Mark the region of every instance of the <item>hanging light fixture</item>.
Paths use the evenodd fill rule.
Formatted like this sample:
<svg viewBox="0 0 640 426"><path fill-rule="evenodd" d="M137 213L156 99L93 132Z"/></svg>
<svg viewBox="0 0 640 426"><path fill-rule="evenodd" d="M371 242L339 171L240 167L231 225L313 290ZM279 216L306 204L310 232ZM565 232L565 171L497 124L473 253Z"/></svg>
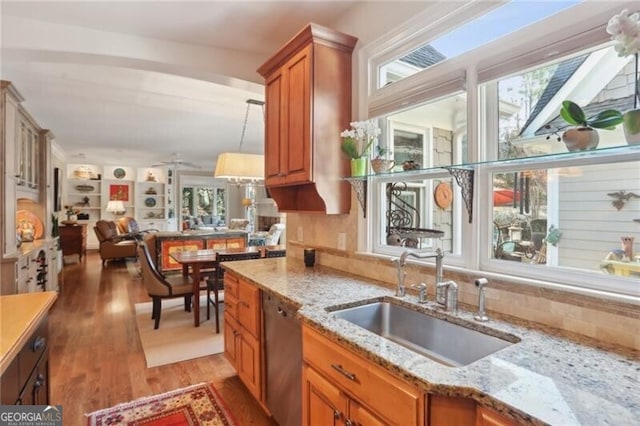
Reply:
<svg viewBox="0 0 640 426"><path fill-rule="evenodd" d="M247 105L241 137L238 152L231 152L221 153L218 157L214 174L215 178L225 178L229 180L238 182L245 181L253 182L264 179L264 155L241 153L246 130L249 112L251 105L259 105L262 109L262 115L264 121L264 102L252 99L247 99Z"/></svg>

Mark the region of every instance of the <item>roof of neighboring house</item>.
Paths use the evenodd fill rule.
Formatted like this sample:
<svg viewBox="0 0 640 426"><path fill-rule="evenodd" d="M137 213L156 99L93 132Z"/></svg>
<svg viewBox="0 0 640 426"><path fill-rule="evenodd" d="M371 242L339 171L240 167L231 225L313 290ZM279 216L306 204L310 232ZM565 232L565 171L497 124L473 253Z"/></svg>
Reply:
<svg viewBox="0 0 640 426"><path fill-rule="evenodd" d="M433 65L447 59L444 55L430 45L427 44L398 59L399 60L423 69Z"/></svg>
<svg viewBox="0 0 640 426"><path fill-rule="evenodd" d="M571 77L587 58L588 54L569 59L559 63L555 71L532 112L522 128L520 135L522 135L527 129L531 123L546 106L557 93Z"/></svg>
<svg viewBox="0 0 640 426"><path fill-rule="evenodd" d="M622 112L633 109L634 96L632 95L623 98L613 99L609 99L601 102L593 103L583 107L582 108L587 117L591 117L596 115L600 112L610 109L614 109ZM558 114L554 119L548 122L543 126L535 131L536 136L553 133L555 129L562 129L567 127L567 123Z"/></svg>

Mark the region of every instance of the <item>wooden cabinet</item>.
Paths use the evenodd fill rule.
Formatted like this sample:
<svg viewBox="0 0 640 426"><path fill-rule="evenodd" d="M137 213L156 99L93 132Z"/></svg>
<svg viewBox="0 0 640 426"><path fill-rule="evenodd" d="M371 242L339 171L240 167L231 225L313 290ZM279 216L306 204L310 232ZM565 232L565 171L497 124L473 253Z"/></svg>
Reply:
<svg viewBox="0 0 640 426"><path fill-rule="evenodd" d="M260 292L258 288L242 280L231 272L227 271L224 278L225 288L225 323L224 327L225 347L224 353L228 360L236 370L240 378L252 394L258 401L262 401L262 362L261 339L261 315Z"/></svg>
<svg viewBox="0 0 640 426"><path fill-rule="evenodd" d="M59 230L60 234L60 242L63 254L65 256L77 254L81 262L82 257L86 255L87 225L85 224L77 224L75 225L68 225L60 226Z"/></svg>
<svg viewBox="0 0 640 426"><path fill-rule="evenodd" d="M340 132L349 127L351 106L351 54L357 38L310 23L263 65L257 70L265 79L266 91L265 182L280 211L308 211L338 214L348 213L350 208L350 186L340 178L348 175L348 159L340 150Z"/></svg>
<svg viewBox="0 0 640 426"><path fill-rule="evenodd" d="M29 293L51 290L57 290L57 275L52 279L51 267L55 269L55 257L58 252L54 250L57 240L53 240L38 240L33 243L26 243L22 245L18 254L14 257L2 260L0 270L0 278L1 283L0 290L1 295Z"/></svg>
<svg viewBox="0 0 640 426"><path fill-rule="evenodd" d="M303 372L303 425L325 424L320 420L328 420L331 416L333 423L352 425L358 424L375 425L380 424L425 425L425 397L422 392L348 349L330 340L304 325L303 330L303 357L305 364Z"/></svg>
<svg viewBox="0 0 640 426"><path fill-rule="evenodd" d="M429 426L447 426L453 424L464 426L514 426L518 424L517 422L488 408L480 406L472 399L460 397L450 397L434 395L429 395Z"/></svg>
<svg viewBox="0 0 640 426"><path fill-rule="evenodd" d="M17 252L16 227L16 219L15 214L17 207L16 187L18 176L16 168L16 150L18 110L19 104L23 99L11 83L3 80L0 87L0 136L3 148L0 152L0 175L2 179L0 189L0 204L4 213L5 213L0 225L3 257L8 257Z"/></svg>
<svg viewBox="0 0 640 426"><path fill-rule="evenodd" d="M21 350L3 373L0 379L2 392L1 397L1 403L9 405L15 404L30 405L49 405L49 371L48 348L48 319L46 315L31 336L27 340Z"/></svg>

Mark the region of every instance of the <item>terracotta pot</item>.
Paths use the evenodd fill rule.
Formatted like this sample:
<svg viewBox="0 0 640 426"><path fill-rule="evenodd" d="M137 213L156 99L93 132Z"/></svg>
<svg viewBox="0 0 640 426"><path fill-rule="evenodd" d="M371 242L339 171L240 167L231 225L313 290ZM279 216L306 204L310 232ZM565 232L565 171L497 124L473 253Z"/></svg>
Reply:
<svg viewBox="0 0 640 426"><path fill-rule="evenodd" d="M594 149L598 146L599 140L599 136L597 130L590 127L576 127L578 128L573 128L566 131L562 134L562 139L569 151L580 151Z"/></svg>
<svg viewBox="0 0 640 426"><path fill-rule="evenodd" d="M623 127L627 144L632 145L636 144L640 144L640 109L635 109L627 111L623 115Z"/></svg>

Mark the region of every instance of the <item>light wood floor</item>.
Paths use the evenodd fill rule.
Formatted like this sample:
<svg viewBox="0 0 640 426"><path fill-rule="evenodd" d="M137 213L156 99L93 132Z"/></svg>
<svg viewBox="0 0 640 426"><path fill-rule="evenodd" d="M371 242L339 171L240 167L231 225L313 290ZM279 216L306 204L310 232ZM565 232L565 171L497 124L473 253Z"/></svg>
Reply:
<svg viewBox="0 0 640 426"><path fill-rule="evenodd" d="M123 402L203 382L213 382L241 425L274 425L240 381L231 366L221 354L147 369L138 333L134 313L134 304L149 300L141 281L132 279L124 262L113 262L102 268L98 253L90 253L82 263L74 263L78 257L69 257L70 262L64 268L64 287L50 313L50 382L52 404L62 404L64 425L86 425L84 414ZM213 327L212 321L206 321L200 326Z"/></svg>

